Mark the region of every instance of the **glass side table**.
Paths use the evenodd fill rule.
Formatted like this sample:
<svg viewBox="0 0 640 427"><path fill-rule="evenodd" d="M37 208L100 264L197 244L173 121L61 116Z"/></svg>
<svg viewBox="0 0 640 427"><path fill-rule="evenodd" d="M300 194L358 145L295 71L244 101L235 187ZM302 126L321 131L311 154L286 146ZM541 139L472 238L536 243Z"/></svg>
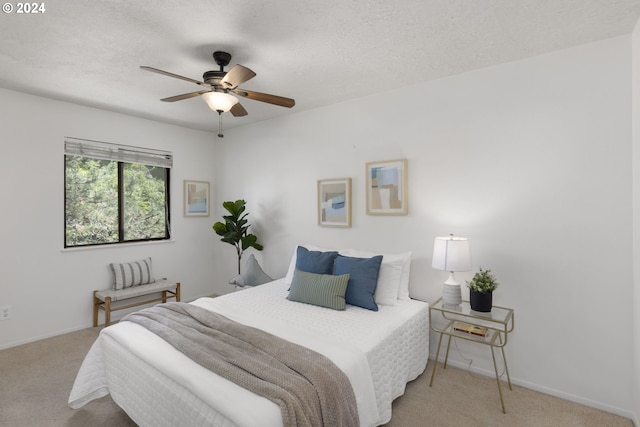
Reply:
<svg viewBox="0 0 640 427"><path fill-rule="evenodd" d="M472 310L468 301L463 301L461 305L454 306L444 305L440 297L429 309L429 318L430 328L435 332L440 332L434 366L429 384L430 388L433 383L443 337L448 336L446 352L443 369L446 369L450 346L452 338L458 338L489 346L491 351L500 400L503 413L506 413L496 361L494 348L500 348L505 369L509 389L512 390L504 349L508 338L508 334L512 332L514 327L514 313L513 309L493 305L491 312L485 313ZM434 326L433 317L437 313L444 321L444 327Z"/></svg>

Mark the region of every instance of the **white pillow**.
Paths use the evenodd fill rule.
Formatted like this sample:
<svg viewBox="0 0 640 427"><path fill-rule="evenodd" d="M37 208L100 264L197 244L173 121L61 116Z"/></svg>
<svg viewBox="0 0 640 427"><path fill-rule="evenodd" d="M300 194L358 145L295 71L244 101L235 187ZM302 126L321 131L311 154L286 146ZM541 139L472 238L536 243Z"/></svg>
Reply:
<svg viewBox="0 0 640 427"><path fill-rule="evenodd" d="M398 300L409 300L410 298L409 290L411 261L412 252L404 253L405 257L403 267L401 280L398 295Z"/></svg>
<svg viewBox="0 0 640 427"><path fill-rule="evenodd" d="M287 273L284 280L286 284L291 285L293 279L293 275L295 271L295 269L297 258L297 250L298 244L294 250Z"/></svg>
<svg viewBox="0 0 640 427"><path fill-rule="evenodd" d="M402 265L396 262L389 261L387 255L383 255L383 259L380 268L378 283L374 297L375 302L380 305L396 305L399 287L401 282L402 269Z"/></svg>

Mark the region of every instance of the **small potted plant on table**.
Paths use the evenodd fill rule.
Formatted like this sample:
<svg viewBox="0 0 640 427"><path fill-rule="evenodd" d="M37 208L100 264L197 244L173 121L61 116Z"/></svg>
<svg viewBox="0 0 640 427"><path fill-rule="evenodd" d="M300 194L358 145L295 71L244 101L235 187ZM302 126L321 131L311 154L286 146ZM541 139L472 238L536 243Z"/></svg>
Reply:
<svg viewBox="0 0 640 427"><path fill-rule="evenodd" d="M471 281L465 281L470 291L470 304L472 310L480 312L490 312L492 307L492 293L498 285L498 283L495 277L491 272L491 270L484 270L480 267L479 271L474 276Z"/></svg>

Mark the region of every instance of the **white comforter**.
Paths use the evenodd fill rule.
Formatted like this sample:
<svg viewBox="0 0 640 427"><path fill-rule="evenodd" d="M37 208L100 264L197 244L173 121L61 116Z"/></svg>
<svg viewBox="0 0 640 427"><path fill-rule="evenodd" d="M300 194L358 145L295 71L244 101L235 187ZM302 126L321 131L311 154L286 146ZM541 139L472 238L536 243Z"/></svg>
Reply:
<svg viewBox="0 0 640 427"><path fill-rule="evenodd" d="M379 313L349 306L345 313L286 300L288 285L280 279L269 284L216 298L201 298L192 304L217 312L234 320L263 330L314 350L330 358L350 378L357 401L361 426L373 426L386 422L390 417L390 401L404 391L404 383L420 374L426 364L426 351L424 361L420 360L401 375L402 391L392 390L391 395L381 399L381 390L376 391L369 361L373 353L377 353L376 361L384 358L380 353L398 349L381 348L380 343L398 341L391 335L409 319L415 318L416 314L424 316L416 322L421 325L419 334L425 333L426 304L414 301L404 301L398 306L381 306ZM236 425L282 426L281 415L277 405L224 379L194 363L163 340L139 325L128 322L122 322L103 330L84 361L69 398L71 408L78 408L90 401L109 393L109 374L105 372L102 346L114 341L142 360L181 385ZM398 369L397 365L388 368Z"/></svg>

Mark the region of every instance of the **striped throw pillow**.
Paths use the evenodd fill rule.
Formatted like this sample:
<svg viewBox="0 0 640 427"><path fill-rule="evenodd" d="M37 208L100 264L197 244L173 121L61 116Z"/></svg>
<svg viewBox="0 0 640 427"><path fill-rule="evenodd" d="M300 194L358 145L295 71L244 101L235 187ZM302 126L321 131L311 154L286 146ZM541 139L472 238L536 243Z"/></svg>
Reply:
<svg viewBox="0 0 640 427"><path fill-rule="evenodd" d="M154 283L155 281L152 271L152 261L150 257L145 259L127 263L111 263L109 266L113 274L113 289L117 290L145 284Z"/></svg>
<svg viewBox="0 0 640 427"><path fill-rule="evenodd" d="M294 273L289 293L288 299L292 301L300 302L333 309L338 310L345 310L345 295L349 278L349 274L345 274L337 276L331 275L310 273L296 269Z"/></svg>

